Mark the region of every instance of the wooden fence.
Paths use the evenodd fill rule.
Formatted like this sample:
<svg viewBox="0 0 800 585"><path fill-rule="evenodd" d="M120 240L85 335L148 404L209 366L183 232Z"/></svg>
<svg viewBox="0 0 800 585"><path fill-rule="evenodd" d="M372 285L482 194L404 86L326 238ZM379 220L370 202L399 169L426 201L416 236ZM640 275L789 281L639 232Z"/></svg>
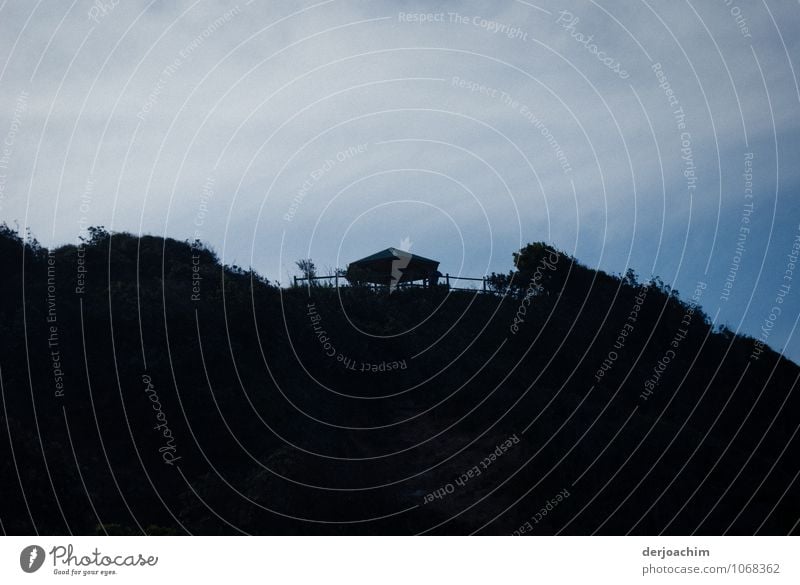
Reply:
<svg viewBox="0 0 800 585"><path fill-rule="evenodd" d="M478 292L487 292L487 277L478 278L454 276L447 273L442 275L439 286L443 285L449 290L473 291ZM294 276L294 287L300 286L301 283L309 281L333 281L333 288L347 287L351 286L345 276L336 274L338 275L326 276L302 277ZM451 281L468 281L481 282L481 288L452 286ZM397 288L401 289L410 288L428 288L428 286L423 284L417 284L412 282L398 284ZM388 286L386 285L372 285L381 288Z"/></svg>

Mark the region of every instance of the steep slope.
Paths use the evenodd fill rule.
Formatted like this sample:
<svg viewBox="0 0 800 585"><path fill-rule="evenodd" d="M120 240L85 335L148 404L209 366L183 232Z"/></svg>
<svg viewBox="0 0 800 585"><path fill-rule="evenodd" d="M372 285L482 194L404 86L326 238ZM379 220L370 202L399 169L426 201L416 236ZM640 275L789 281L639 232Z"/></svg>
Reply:
<svg viewBox="0 0 800 585"><path fill-rule="evenodd" d="M753 340L714 329L700 309L702 286L680 297L658 281L644 284L591 270L545 244L533 244L516 254L513 273L492 276L492 294L413 289L384 294L361 288L278 288L250 271L220 265L215 253L199 244L93 230L91 241L50 251L5 229L0 234L0 323L2 402L0 521L6 533L396 533L685 533L787 533L799 518L797 366L768 349L755 357Z"/></svg>

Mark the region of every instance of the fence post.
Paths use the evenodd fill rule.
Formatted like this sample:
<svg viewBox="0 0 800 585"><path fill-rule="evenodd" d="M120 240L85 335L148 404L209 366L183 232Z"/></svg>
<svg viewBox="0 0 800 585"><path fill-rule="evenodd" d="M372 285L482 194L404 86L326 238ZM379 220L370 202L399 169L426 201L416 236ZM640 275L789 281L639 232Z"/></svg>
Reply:
<svg viewBox="0 0 800 585"><path fill-rule="evenodd" d="M296 274L294 277L293 275L294 281L294 287L297 287L297 279L298 281Z"/></svg>
<svg viewBox="0 0 800 585"><path fill-rule="evenodd" d="M486 277L484 277L482 278L483 292L486 292Z"/></svg>
<svg viewBox="0 0 800 585"><path fill-rule="evenodd" d="M450 278L449 273L446 273L445 278L446 276L446 285L449 290L450 287Z"/></svg>

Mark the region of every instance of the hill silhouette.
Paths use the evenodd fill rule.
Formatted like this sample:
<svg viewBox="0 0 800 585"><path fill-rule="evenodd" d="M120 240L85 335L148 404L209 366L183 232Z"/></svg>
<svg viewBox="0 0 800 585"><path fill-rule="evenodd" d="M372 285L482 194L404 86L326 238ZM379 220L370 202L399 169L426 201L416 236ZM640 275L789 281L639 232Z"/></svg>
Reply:
<svg viewBox="0 0 800 585"><path fill-rule="evenodd" d="M704 283L681 295L659 281L640 282L633 272L619 277L590 269L543 242L516 252L510 273L490 275L490 294L451 291L443 287L382 292L363 287L279 287L250 270L221 264L216 254L200 243L92 229L87 242L49 250L3 226L0 231L3 285L0 289L0 375L4 429L0 433L0 523L7 534L408 534L412 533L655 534L785 534L798 529L798 367L768 348L754 354L755 340L713 327L701 309Z"/></svg>

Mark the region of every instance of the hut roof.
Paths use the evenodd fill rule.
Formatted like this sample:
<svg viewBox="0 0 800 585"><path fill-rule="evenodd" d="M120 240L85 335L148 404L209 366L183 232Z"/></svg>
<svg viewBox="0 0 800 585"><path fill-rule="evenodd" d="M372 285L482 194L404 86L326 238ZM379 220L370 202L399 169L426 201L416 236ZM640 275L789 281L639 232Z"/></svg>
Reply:
<svg viewBox="0 0 800 585"><path fill-rule="evenodd" d="M391 247L351 263L351 265L360 265L372 263L376 261L383 261L387 260L391 261L396 260L410 256L411 261L415 263L428 264L433 265L435 270L438 266L440 262Z"/></svg>
<svg viewBox="0 0 800 585"><path fill-rule="evenodd" d="M434 260L395 248L388 248L349 264L347 270L347 278L352 281L369 282L379 284L394 284L430 278L437 274L439 262Z"/></svg>

